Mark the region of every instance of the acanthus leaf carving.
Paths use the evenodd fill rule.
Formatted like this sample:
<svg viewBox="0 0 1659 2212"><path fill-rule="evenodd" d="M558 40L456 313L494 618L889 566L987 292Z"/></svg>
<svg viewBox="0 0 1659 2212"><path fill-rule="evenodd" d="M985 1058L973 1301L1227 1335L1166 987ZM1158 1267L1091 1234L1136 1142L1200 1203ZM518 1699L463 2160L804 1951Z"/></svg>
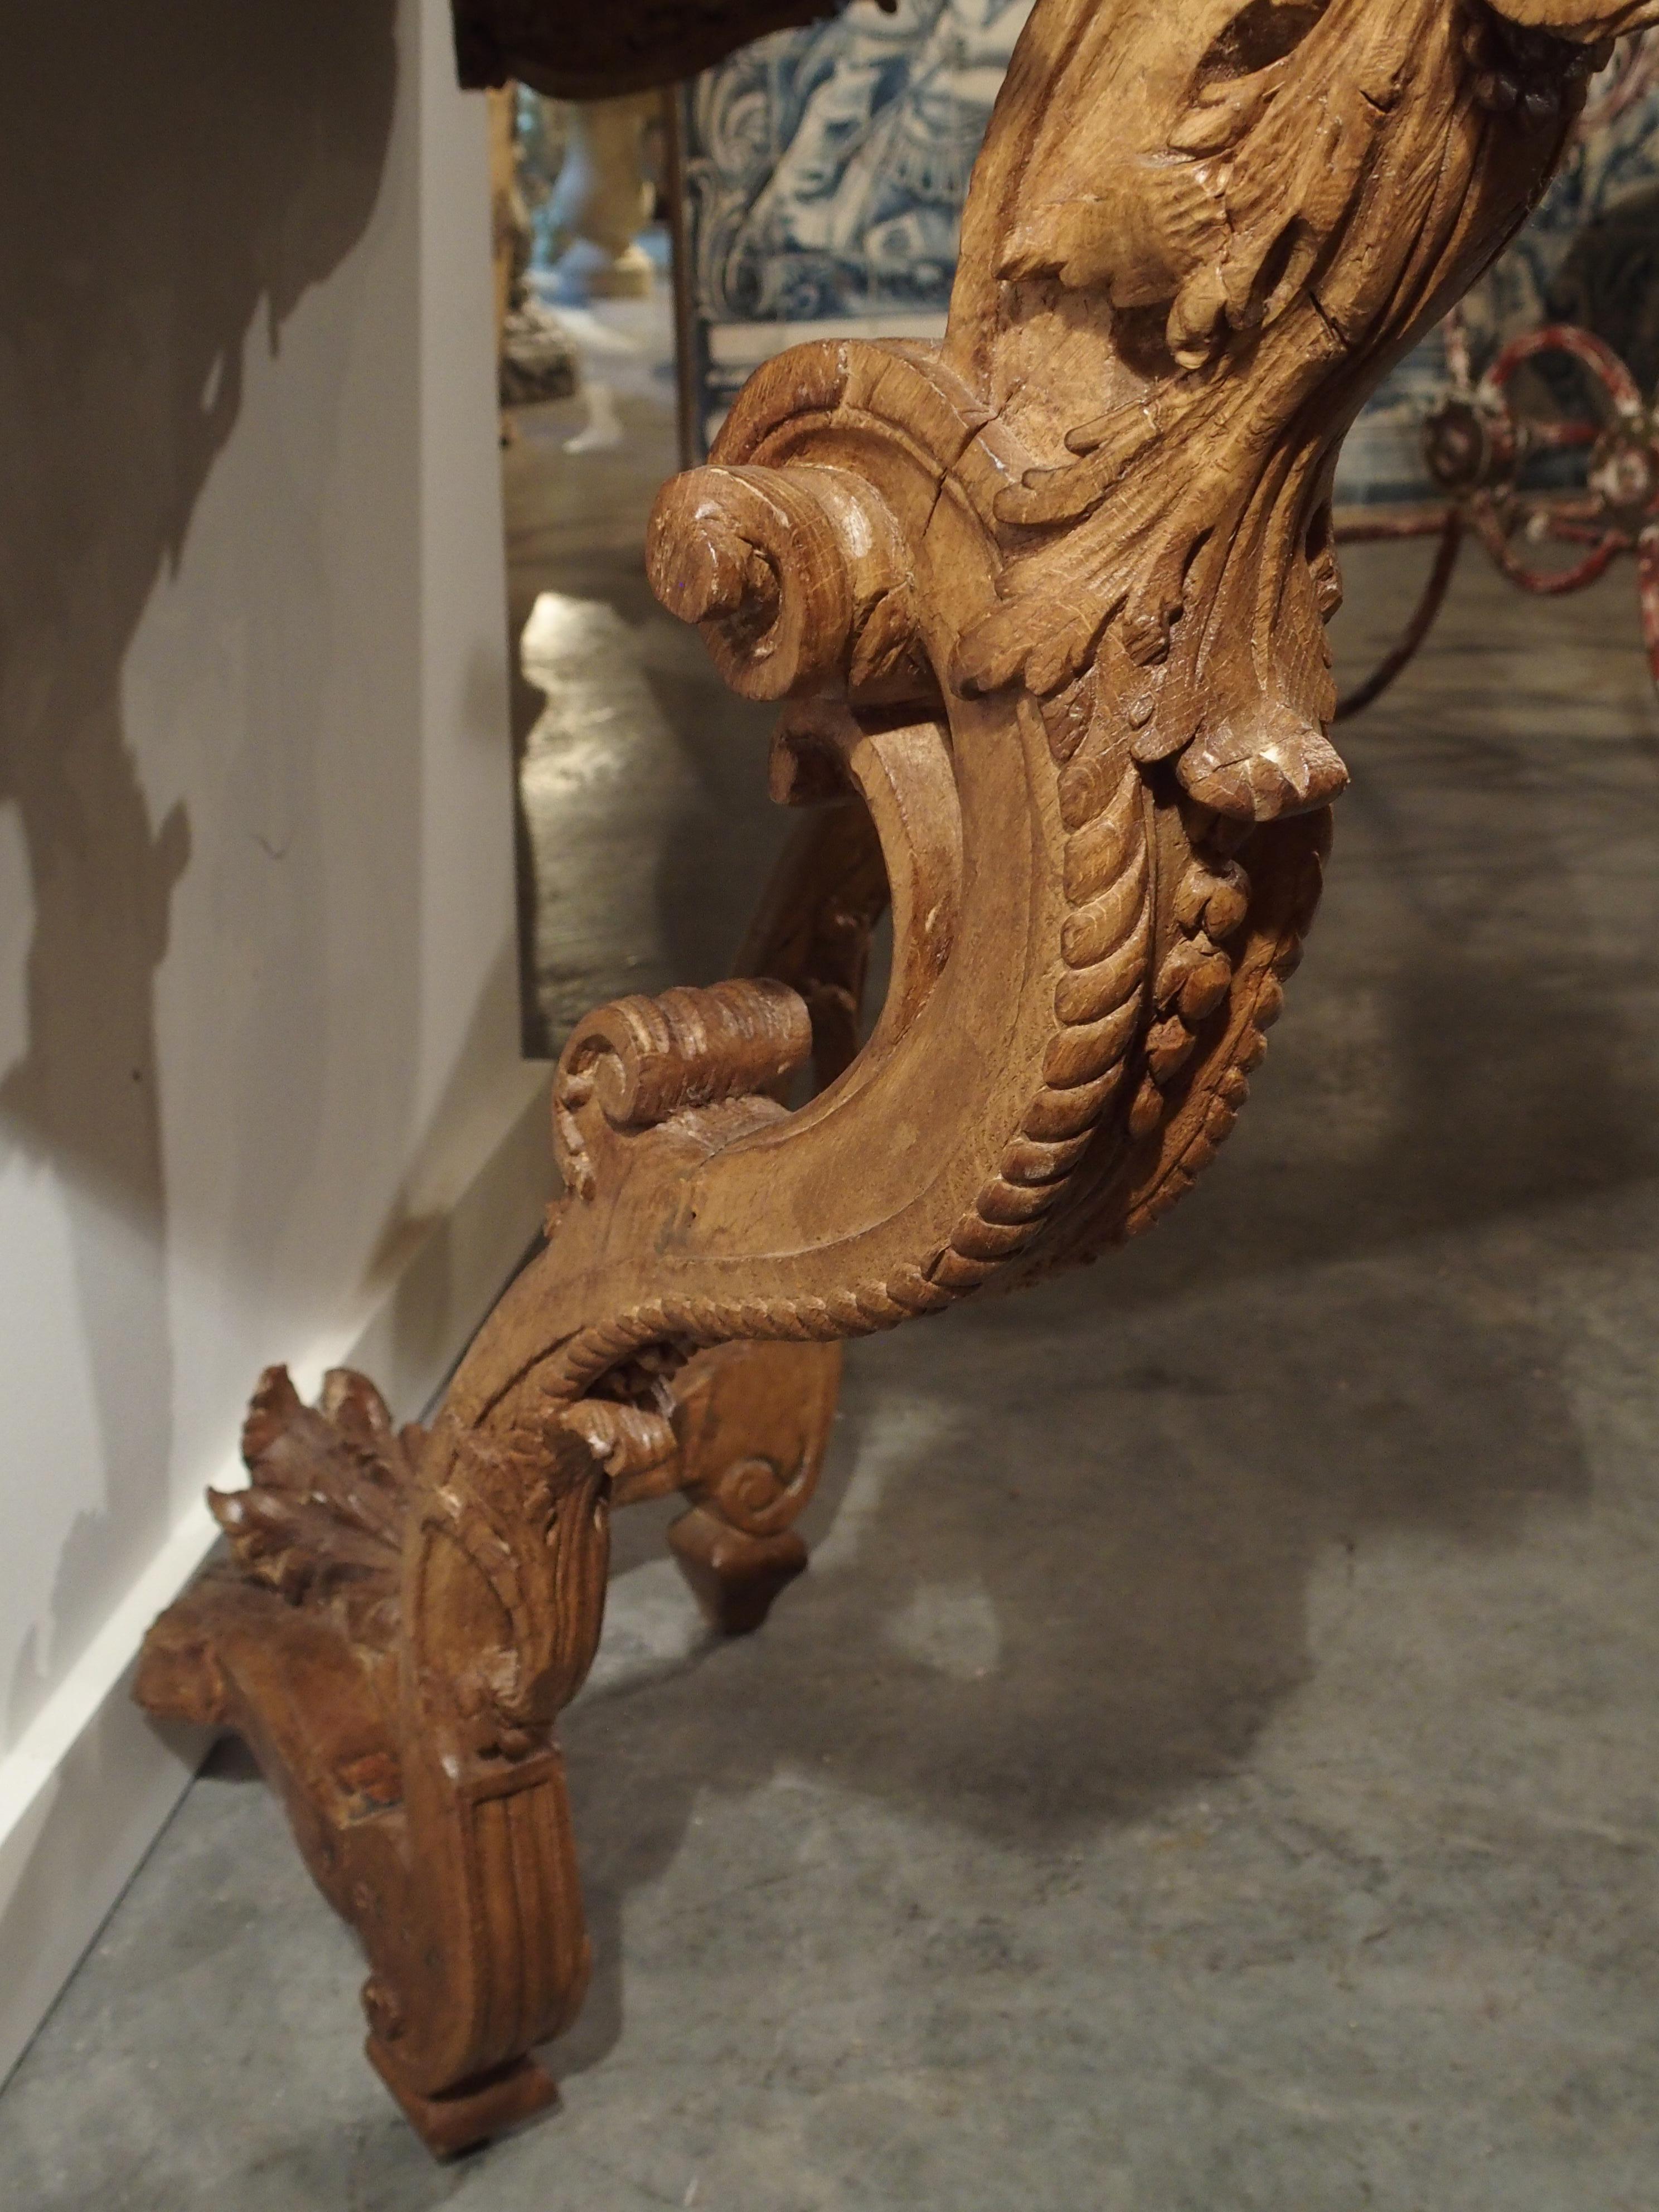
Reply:
<svg viewBox="0 0 1659 2212"><path fill-rule="evenodd" d="M1336 590L1322 507L1334 447L1370 385L1502 241L1516 213L1514 197L1486 187L1523 161L1540 174L1554 158L1586 77L1585 57L1546 31L1517 34L1480 7L1413 0L1383 9L1358 0L1184 9L1152 71L1131 83L1104 51L1091 58L1115 94L1096 103L1081 128L1044 123L1025 168L999 271L1011 287L1085 297L1121 352L1134 318L1161 317L1161 351L1115 407L1068 425L1062 454L1030 469L997 502L1010 553L996 607L966 637L957 667L965 686L986 693L1020 681L1048 696L1093 660L1147 762L1174 757L1183 785L1201 804L1245 821L1328 804L1347 779L1327 733L1335 702L1323 629ZM1118 15L1084 36L1132 51Z"/></svg>

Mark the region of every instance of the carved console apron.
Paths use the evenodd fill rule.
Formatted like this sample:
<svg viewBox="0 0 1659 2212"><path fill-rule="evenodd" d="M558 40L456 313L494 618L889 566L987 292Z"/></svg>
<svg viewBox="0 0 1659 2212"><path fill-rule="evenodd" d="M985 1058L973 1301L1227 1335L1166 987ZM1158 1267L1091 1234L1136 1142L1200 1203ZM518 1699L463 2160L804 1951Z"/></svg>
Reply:
<svg viewBox="0 0 1659 2212"><path fill-rule="evenodd" d="M544 1250L488 1320L428 1431L395 1428L367 1380L337 1373L313 1411L271 1370L247 1418L248 1490L213 1499L230 1553L155 1625L137 1692L148 1707L240 1731L283 1799L316 1882L364 1944L370 2057L433 2150L454 2151L526 2116L555 2095L530 2053L574 2018L590 1970L556 1718L581 1684L599 1635L613 1506L683 1490L672 1547L719 1623L750 1630L806 1558L793 1524L812 1491L835 1401L841 1342L1100 1254L1180 1198L1234 1125L1312 915L1342 766L1326 735L1335 702L1323 625L1340 599L1328 497L1338 443L1371 387L1504 245L1552 170L1607 35L1659 20L1651 0L1039 0L1014 58L972 186L948 334L941 345L818 343L764 367L733 408L711 465L666 486L650 525L650 580L743 696L781 702L771 788L804 819L731 982L605 1006L574 1031L554 1080L553 1138L565 1186ZM859 1042L869 933L890 899L896 954L885 1005Z"/></svg>

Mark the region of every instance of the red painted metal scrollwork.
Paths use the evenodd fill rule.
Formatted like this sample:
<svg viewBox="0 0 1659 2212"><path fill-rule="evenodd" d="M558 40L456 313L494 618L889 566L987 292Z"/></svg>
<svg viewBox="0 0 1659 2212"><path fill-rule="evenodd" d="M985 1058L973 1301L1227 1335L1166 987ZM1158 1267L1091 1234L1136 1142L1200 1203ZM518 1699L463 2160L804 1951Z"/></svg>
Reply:
<svg viewBox="0 0 1659 2212"><path fill-rule="evenodd" d="M1443 499L1439 504L1346 520L1337 534L1346 543L1432 536L1441 541L1431 575L1404 636L1370 677L1341 700L1338 719L1352 715L1380 696L1415 657L1443 607L1464 541L1472 534L1511 583L1533 595L1560 598L1599 581L1620 556L1635 556L1644 640L1656 687L1659 684L1659 414L1620 357L1594 333L1559 324L1525 334L1507 346L1478 381L1473 379L1462 321L1454 317L1448 343L1453 388L1424 425L1424 456L1429 476ZM1551 358L1574 362L1594 403L1594 414L1530 412L1516 396L1523 368ZM1526 487L1527 472L1543 455L1576 450L1588 454L1582 488ZM1565 549L1570 558L1551 561L1551 549Z"/></svg>
<svg viewBox="0 0 1659 2212"><path fill-rule="evenodd" d="M1439 499L1427 506L1349 512L1337 529L1341 544L1431 538L1438 540L1433 566L1406 631L1376 668L1340 702L1338 720L1354 715L1379 698L1415 659L1443 607L1466 542L1474 536L1510 582L1534 596L1561 597L1588 587L1627 555L1636 560L1643 634L1656 685L1659 689L1659 395L1644 395L1626 364L1595 334L1567 324L1551 325L1513 340L1479 380L1474 375L1467 326L1459 309L1445 325L1451 388L1423 425L1424 459ZM1594 82L1578 127L1581 137L1607 128L1659 86L1659 30L1626 41ZM1528 406L1526 368L1552 357L1577 364L1592 413L1541 412ZM1542 456L1574 450L1588 456L1582 486L1566 489L1535 482ZM1551 549L1566 549L1567 559L1549 560Z"/></svg>

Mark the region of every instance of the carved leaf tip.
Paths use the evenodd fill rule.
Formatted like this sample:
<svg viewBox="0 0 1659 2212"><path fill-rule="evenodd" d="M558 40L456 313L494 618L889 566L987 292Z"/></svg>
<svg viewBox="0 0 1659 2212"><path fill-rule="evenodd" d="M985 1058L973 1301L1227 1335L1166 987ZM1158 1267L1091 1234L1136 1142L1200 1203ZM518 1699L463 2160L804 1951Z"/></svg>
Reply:
<svg viewBox="0 0 1659 2212"><path fill-rule="evenodd" d="M1192 799L1231 818L1266 822L1323 807L1339 797L1349 781L1347 768L1321 728L1282 703L1264 702L1258 716L1225 723L1200 737L1182 756L1177 773Z"/></svg>
<svg viewBox="0 0 1659 2212"><path fill-rule="evenodd" d="M396 1431L384 1400L368 1379L347 1369L331 1371L316 1408L304 1405L285 1367L273 1367L263 1374L245 1421L242 1449L252 1481L245 1490L207 1492L209 1506L229 1540L241 1572L296 1601L313 1590L325 1592L344 1583L373 1583L375 1596L388 1595L395 1585L404 1521L414 1474L408 1441Z"/></svg>
<svg viewBox="0 0 1659 2212"><path fill-rule="evenodd" d="M262 1457L294 1420L304 1413L304 1407L285 1364L270 1365L262 1372L248 1407L242 1430L241 1456L249 1466Z"/></svg>
<svg viewBox="0 0 1659 2212"><path fill-rule="evenodd" d="M951 667L951 684L965 697L988 696L1022 680L1035 697L1050 698L1084 669L1109 614L1086 615L1082 627L1063 615L1043 620L1024 597L1006 602L959 643Z"/></svg>

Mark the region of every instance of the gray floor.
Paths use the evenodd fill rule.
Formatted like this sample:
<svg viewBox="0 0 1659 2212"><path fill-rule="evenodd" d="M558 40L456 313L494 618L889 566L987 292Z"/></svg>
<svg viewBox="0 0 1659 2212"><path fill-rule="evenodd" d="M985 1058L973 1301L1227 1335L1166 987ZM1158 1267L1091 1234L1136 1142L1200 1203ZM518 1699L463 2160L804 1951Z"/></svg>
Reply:
<svg viewBox="0 0 1659 2212"><path fill-rule="evenodd" d="M580 319L586 390L572 401L520 411L505 461L511 635L524 641L513 706L522 802L520 880L526 1048L552 1057L576 1018L608 997L725 976L762 884L791 821L766 800L764 759L776 710L738 700L722 686L695 633L659 607L646 582L641 550L651 504L662 481L679 465L673 407L673 337L666 295L651 302L600 302ZM616 427L620 442L572 453L568 441L591 437L596 414ZM602 384L610 398L597 411L592 393Z"/></svg>
<svg viewBox="0 0 1659 2212"><path fill-rule="evenodd" d="M1326 911L1241 1131L1200 1193L1153 1237L1094 1273L856 1347L811 1573L757 1640L709 1650L644 1517L626 1528L602 1666L566 1728L599 1968L588 2014L554 2057L563 2112L450 2169L429 2164L360 2059L353 1948L306 1883L272 1802L230 1761L196 1787L0 2102L0 2197L27 2212L404 2212L455 2202L473 2212L1650 2212L1659 2197L1659 1917L1654 1813L1659 1783L1659 716L1634 645L1631 578L1558 608L1525 603L1473 562L1436 646L1392 700L1346 734L1353 767ZM677 889L593 955L651 968L691 907L689 966L751 878L725 793L760 764L684 706L714 695L687 687L665 707L672 822L724 822L728 844L677 853ZM1388 631L1419 553L1356 556L1344 652ZM649 618L622 551L592 572L636 635Z"/></svg>

